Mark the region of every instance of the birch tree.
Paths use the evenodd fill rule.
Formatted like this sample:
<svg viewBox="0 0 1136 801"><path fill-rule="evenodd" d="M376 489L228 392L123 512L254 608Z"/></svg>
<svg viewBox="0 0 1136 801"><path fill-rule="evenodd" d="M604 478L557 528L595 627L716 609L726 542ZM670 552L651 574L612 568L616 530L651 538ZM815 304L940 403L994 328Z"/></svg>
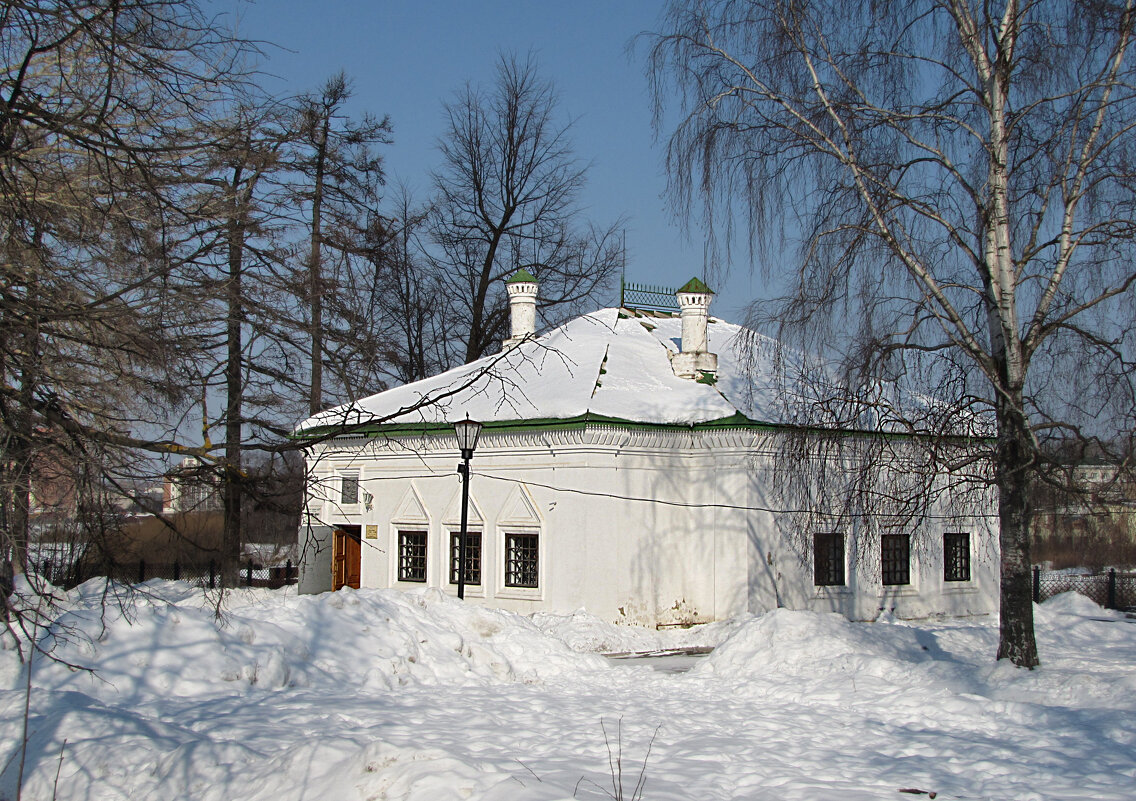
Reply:
<svg viewBox="0 0 1136 801"><path fill-rule="evenodd" d="M884 378L925 381L928 390L954 392L947 405L956 416L961 406L994 422L989 454L1001 533L1001 617L998 656L1026 668L1038 664L1031 607L1028 486L1043 466L1041 441L1070 435L1108 441L1133 426L1134 147L1136 100L1131 53L1133 2L912 0L871 3L793 0L709 0L670 5L663 32L652 38L651 74L660 123L674 115L667 156L675 202L728 241L734 231L746 231L751 255L769 264L783 243L796 241L790 294L756 315L798 345L841 360L858 387ZM934 435L927 421L907 421L912 435Z"/></svg>

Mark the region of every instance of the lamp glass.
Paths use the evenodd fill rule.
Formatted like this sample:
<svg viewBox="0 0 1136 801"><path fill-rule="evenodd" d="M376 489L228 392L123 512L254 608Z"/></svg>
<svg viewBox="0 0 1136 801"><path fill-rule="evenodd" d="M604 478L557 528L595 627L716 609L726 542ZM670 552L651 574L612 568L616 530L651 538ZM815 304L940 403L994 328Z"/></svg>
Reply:
<svg viewBox="0 0 1136 801"><path fill-rule="evenodd" d="M480 422L470 420L467 414L466 419L455 423L454 426L457 438L459 448L464 452L468 451L472 453L476 448L482 426Z"/></svg>

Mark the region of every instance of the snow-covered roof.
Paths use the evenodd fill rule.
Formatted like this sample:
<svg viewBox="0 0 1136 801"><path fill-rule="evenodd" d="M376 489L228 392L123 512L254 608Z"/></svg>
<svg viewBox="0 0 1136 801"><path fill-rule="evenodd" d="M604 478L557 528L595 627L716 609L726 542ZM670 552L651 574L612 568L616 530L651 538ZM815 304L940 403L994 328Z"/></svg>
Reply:
<svg viewBox="0 0 1136 801"><path fill-rule="evenodd" d="M778 348L775 340L712 317L708 327L708 351L718 354L718 370L714 384L676 377L669 362L681 343L681 318L609 308L587 314L499 354L320 413L299 424L296 431L366 424L424 424L453 422L467 416L484 423L578 418L589 415L640 423L689 425L742 416L753 422L776 424L790 423L790 406L776 363L794 355Z"/></svg>

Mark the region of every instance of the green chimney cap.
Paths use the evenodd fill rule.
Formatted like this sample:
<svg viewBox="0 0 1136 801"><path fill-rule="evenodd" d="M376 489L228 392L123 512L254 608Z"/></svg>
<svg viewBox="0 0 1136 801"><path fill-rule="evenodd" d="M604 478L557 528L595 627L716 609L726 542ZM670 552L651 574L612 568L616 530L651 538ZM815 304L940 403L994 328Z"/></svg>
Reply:
<svg viewBox="0 0 1136 801"><path fill-rule="evenodd" d="M537 279L530 272L523 268L506 280L506 284L521 283L537 283Z"/></svg>
<svg viewBox="0 0 1136 801"><path fill-rule="evenodd" d="M706 284L696 277L694 277L677 292L687 293L716 294L708 288Z"/></svg>

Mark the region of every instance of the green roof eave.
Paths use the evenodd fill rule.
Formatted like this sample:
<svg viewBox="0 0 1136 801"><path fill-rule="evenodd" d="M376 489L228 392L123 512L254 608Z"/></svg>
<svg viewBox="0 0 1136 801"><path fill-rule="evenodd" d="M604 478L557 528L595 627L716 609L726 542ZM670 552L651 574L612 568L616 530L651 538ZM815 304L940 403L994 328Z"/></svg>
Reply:
<svg viewBox="0 0 1136 801"><path fill-rule="evenodd" d="M831 435L882 437L886 439L917 439L933 436L899 432L879 432L853 429L837 430L814 426L801 426L753 420L736 411L733 415L696 423L665 423L638 421L589 413L567 418L537 418L521 420L491 421L484 424L483 433L494 432L504 433L540 430L576 430L585 428L589 425L607 425L632 430L677 431L743 430L764 431L792 431ZM303 441L317 441L346 436L381 437L453 435L452 423L419 422L415 423L364 423L354 426L324 426L293 434L292 439ZM959 436L942 438L947 442L962 444L994 441L990 438Z"/></svg>
<svg viewBox="0 0 1136 801"><path fill-rule="evenodd" d="M752 427L756 424L740 413L714 420L697 423L664 423L637 421L591 413L567 418L540 418L500 421L490 421L483 424L483 432L505 432L555 429L560 430L580 429L590 424L603 424L632 429L679 430ZM298 440L313 440L339 436L397 436L420 435L432 436L453 434L454 429L452 423L430 422L390 423L324 426L317 427L293 434L292 438Z"/></svg>

